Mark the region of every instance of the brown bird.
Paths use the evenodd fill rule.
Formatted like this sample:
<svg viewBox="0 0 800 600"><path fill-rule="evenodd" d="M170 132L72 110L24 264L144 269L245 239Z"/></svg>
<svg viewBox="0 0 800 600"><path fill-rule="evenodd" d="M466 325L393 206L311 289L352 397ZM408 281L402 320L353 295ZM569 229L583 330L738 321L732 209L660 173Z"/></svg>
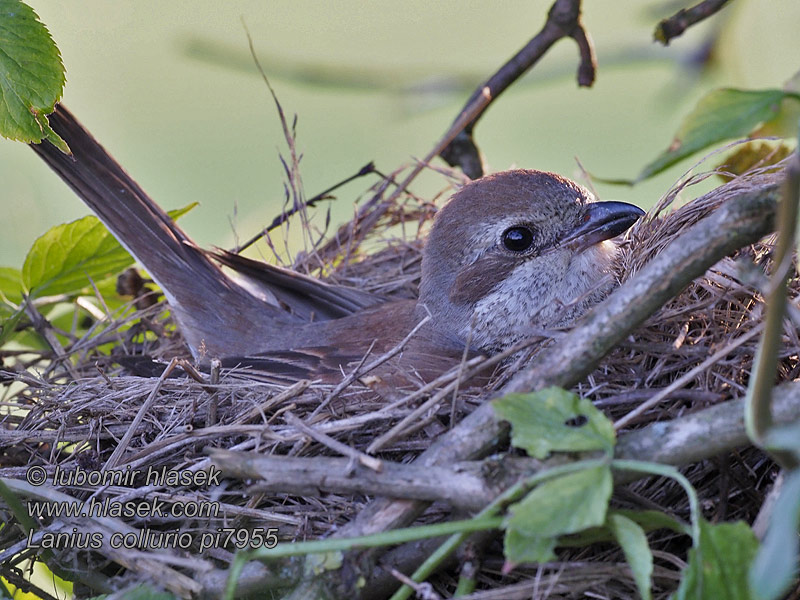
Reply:
<svg viewBox="0 0 800 600"><path fill-rule="evenodd" d="M387 302L356 289L328 284L291 271L221 251L213 257L246 277L251 283L245 286L230 277L169 218L63 106L49 116L51 126L69 145L73 155L65 155L47 141L31 147L70 185L160 285L193 355L200 363L219 356L227 366L239 364L282 378L319 377L333 382L372 347L376 355L392 348L427 316L431 317L388 368L429 381L460 360L468 343L470 352L496 352L528 336L536 328L565 326L609 291L608 274L618 249L612 239L625 231L644 213L639 208L623 202L596 202L586 189L556 174L519 169L488 176L462 187L437 214L423 251L419 300Z"/></svg>

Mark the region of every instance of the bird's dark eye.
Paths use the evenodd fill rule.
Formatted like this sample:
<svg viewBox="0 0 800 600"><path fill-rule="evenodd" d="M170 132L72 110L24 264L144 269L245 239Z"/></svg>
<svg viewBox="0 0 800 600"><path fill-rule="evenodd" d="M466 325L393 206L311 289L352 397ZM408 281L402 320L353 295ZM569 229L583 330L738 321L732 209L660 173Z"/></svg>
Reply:
<svg viewBox="0 0 800 600"><path fill-rule="evenodd" d="M506 249L518 253L526 251L533 245L534 237L533 232L528 227L520 226L515 226L506 230L502 236L502 242Z"/></svg>

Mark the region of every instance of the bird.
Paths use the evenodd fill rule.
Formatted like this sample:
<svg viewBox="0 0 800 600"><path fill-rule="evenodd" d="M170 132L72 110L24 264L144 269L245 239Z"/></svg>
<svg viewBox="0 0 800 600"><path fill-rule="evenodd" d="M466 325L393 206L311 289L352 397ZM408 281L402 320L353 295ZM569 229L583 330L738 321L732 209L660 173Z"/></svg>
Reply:
<svg viewBox="0 0 800 600"><path fill-rule="evenodd" d="M66 154L46 140L30 146L69 185L160 286L193 357L201 365L216 357L226 366L239 366L285 379L315 378L333 383L369 352L383 353L400 344L417 325L424 323L385 367L417 381L429 381L469 355L497 353L527 337L535 329L567 326L611 290L610 274L618 252L617 239L645 212L626 202L598 201L585 187L557 174L521 168L492 174L463 185L438 211L423 246L418 299L388 301L361 290L334 284L225 251L204 251L161 209L62 104L48 117L52 129L67 143L72 154ZM231 268L237 277L230 276L220 265Z"/></svg>

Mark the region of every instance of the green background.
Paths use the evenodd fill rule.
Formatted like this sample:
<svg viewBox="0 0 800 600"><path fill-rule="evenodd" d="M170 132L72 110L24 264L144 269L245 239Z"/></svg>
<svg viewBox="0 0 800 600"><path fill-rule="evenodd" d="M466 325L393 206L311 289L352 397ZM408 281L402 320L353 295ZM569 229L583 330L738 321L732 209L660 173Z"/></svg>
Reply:
<svg viewBox="0 0 800 600"><path fill-rule="evenodd" d="M334 3L282 1L138 1L134 2L30 0L61 50L68 74L64 102L160 204L169 209L197 200L202 205L181 220L185 229L203 245L232 246L235 232L247 239L278 212L283 198L282 169L276 154L285 148L275 108L249 57L242 19L246 22L259 56L288 115L298 114L298 145L305 188L309 197L372 160L385 172L428 152L448 126L473 88L539 30L551 1L341 1ZM654 24L677 7L670 3L597 1L585 3L584 21L595 42L600 65L594 89L578 89L575 82L576 48L570 40L562 40L528 77L496 102L476 129L478 142L494 171L516 166L551 170L581 180L575 158L598 176L631 178L669 143L682 117L705 91L715 86L780 87L798 69L800 4L797 0L735 1L714 19L664 47L651 42ZM50 227L86 215L88 210L30 151L19 144L0 139L0 264L19 267L32 241ZM695 160L688 160L648 183L632 188L597 185L599 196L651 206ZM685 65L714 25L725 25L714 66L701 77ZM365 179L339 192L333 219L343 220L352 215L354 199L368 186ZM426 195L442 188L441 178L427 177L411 188Z"/></svg>

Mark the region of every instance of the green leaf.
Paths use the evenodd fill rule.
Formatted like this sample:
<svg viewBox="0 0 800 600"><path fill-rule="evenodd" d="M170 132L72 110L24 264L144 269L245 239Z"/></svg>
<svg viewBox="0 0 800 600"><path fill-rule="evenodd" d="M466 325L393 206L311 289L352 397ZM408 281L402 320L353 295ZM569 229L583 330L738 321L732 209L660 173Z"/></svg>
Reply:
<svg viewBox="0 0 800 600"><path fill-rule="evenodd" d="M6 343L11 337L24 314L23 308L21 305L23 288L20 270L9 267L0 267L0 346Z"/></svg>
<svg viewBox="0 0 800 600"><path fill-rule="evenodd" d="M307 566L308 572L316 575L320 575L327 571L336 570L340 569L343 563L343 554L340 550L323 553L314 553L307 555Z"/></svg>
<svg viewBox="0 0 800 600"><path fill-rule="evenodd" d="M700 518L700 547L691 549L689 553L689 562L680 585L674 596L676 600L701 600L713 598L723 598L727 600L748 600L752 599L748 582L748 570L758 547L758 543L750 527L744 522L713 524Z"/></svg>
<svg viewBox="0 0 800 600"><path fill-rule="evenodd" d="M60 54L46 27L39 21L35 12L28 6L18 0L0 0L0 95L0 136L25 142L39 142L46 137L64 149L66 145L50 128L45 116L53 111L62 93L65 80L65 73Z"/></svg>
<svg viewBox="0 0 800 600"><path fill-rule="evenodd" d="M633 521L639 525L646 531L651 531L659 529L668 529L680 534L691 536L691 527L687 524L663 512L655 510L640 510L616 509L613 514L621 515Z"/></svg>
<svg viewBox="0 0 800 600"><path fill-rule="evenodd" d="M774 425L767 431L763 445L766 450L773 452L780 451L793 453L796 459L800 459L800 421L786 425Z"/></svg>
<svg viewBox="0 0 800 600"><path fill-rule="evenodd" d="M88 216L76 221L54 227L35 241L25 260L22 271L23 283L33 297L77 292L87 285L89 276L94 280L103 279L118 272L133 263L133 258L114 238L96 217Z"/></svg>
<svg viewBox="0 0 800 600"><path fill-rule="evenodd" d="M561 476L547 481L538 486L521 501L510 507L511 516L506 523L507 528L516 530L525 536L554 537L565 534L574 533L590 527L601 525L605 522L608 504L613 485L611 471L606 465L587 469Z"/></svg>
<svg viewBox="0 0 800 600"><path fill-rule="evenodd" d="M641 527L643 531L648 532L659 529L668 529L683 535L691 536L691 527L687 524L680 521L662 512L654 510L646 510L642 511L622 509L609 511L608 515L619 515L627 518ZM601 542L613 542L615 538L607 526L601 526L587 529L572 535L563 537L559 541L559 546L566 547L584 547Z"/></svg>
<svg viewBox="0 0 800 600"><path fill-rule="evenodd" d="M9 267L0 267L0 300L2 300L17 305L21 302L23 289L22 278L21 272L17 269Z"/></svg>
<svg viewBox="0 0 800 600"><path fill-rule="evenodd" d="M651 600L651 580L653 569L653 557L648 544L646 536L642 528L632 520L619 514L613 514L608 516L608 525L622 549L633 574L640 595L643 600Z"/></svg>
<svg viewBox="0 0 800 600"><path fill-rule="evenodd" d="M637 182L657 174L681 160L711 145L724 140L748 135L761 123L772 120L779 115L781 103L785 98L800 99L797 95L777 89L755 91L724 88L711 91L703 97L683 121L670 147L644 168L637 178Z"/></svg>
<svg viewBox="0 0 800 600"><path fill-rule="evenodd" d="M493 402L494 410L499 418L510 422L512 427L512 445L526 450L528 454L536 458L545 458L551 451L584 451L601 450L611 453L615 444L615 434L612 423L588 400L556 387L551 387L532 394L509 394Z"/></svg>
<svg viewBox="0 0 800 600"><path fill-rule="evenodd" d="M4 345L11 337L15 330L24 313L24 309L20 306L16 311L10 312L3 311L0 315L0 346Z"/></svg>
<svg viewBox="0 0 800 600"><path fill-rule="evenodd" d="M516 529L507 529L505 533L504 542L504 551L505 557L511 568L514 565L526 562L542 563L553 561L555 558L554 550L556 543L556 538L552 537L542 537L534 535L526 535Z"/></svg>
<svg viewBox="0 0 800 600"><path fill-rule="evenodd" d="M800 471L794 470L785 476L783 486L775 502L770 520L769 526L761 547L750 569L749 578L752 589L757 597L770 600L783 597L789 586L796 576L798 564L798 529L800 513Z"/></svg>
<svg viewBox="0 0 800 600"><path fill-rule="evenodd" d="M35 241L26 258L22 271L22 283L33 297L79 292L89 284L89 278L96 282L116 274L135 261L95 216L88 216L76 221L54 227ZM185 206L168 212L171 218L176 219L193 209L199 203L193 202Z"/></svg>
<svg viewBox="0 0 800 600"><path fill-rule="evenodd" d="M190 211L200 204L195 201L183 207L175 209L168 211L168 215L171 219L176 220Z"/></svg>

